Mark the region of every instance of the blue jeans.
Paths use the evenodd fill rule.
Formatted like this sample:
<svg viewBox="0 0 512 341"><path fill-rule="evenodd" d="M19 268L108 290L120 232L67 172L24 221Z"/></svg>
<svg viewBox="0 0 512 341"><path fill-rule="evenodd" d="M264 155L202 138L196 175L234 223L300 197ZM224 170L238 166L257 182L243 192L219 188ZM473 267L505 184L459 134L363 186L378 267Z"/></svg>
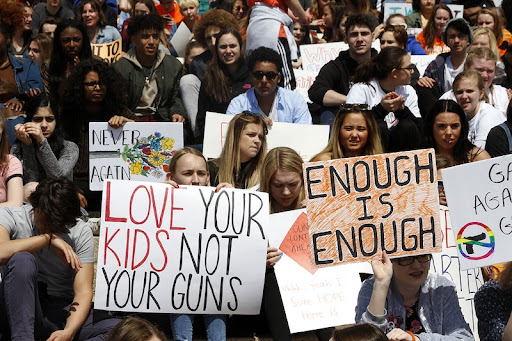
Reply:
<svg viewBox="0 0 512 341"><path fill-rule="evenodd" d="M192 341L193 333L193 327L194 315L184 314L172 314L170 315L173 338L176 341ZM208 341L226 341L226 315L202 315L203 317L206 328Z"/></svg>

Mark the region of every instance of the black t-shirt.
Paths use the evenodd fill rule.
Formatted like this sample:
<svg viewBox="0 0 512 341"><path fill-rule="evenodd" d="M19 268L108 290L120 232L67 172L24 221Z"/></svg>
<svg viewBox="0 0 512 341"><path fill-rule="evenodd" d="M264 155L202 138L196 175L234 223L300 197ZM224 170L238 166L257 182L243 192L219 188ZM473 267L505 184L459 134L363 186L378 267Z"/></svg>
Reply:
<svg viewBox="0 0 512 341"><path fill-rule="evenodd" d="M509 143L507 135L505 131L502 127L498 125L491 129L487 137L485 149L492 157L496 157L510 154L509 147ZM512 134L512 123L507 120L506 125Z"/></svg>

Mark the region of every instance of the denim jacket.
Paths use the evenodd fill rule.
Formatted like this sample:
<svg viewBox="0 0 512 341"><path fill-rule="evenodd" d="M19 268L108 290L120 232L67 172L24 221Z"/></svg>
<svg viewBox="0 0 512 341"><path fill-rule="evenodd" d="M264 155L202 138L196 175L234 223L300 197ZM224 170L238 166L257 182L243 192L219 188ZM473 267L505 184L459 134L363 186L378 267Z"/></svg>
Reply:
<svg viewBox="0 0 512 341"><path fill-rule="evenodd" d="M9 60L14 70L15 80L17 84L19 94L22 95L27 91L31 89L39 89L44 92L45 88L41 78L40 71L37 65L31 60L24 58L15 58L12 54L8 54Z"/></svg>

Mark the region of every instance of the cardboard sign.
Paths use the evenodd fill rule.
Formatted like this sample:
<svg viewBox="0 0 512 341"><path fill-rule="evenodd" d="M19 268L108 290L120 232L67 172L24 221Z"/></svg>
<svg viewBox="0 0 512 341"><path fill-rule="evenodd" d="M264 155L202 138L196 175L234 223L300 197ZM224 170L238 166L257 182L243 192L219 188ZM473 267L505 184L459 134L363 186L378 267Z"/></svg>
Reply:
<svg viewBox="0 0 512 341"><path fill-rule="evenodd" d="M267 144L267 150L283 146L292 148L299 153L304 160L308 160L322 150L327 144L329 136L329 126L325 125L309 125L289 123L274 122L272 126L268 127ZM206 126L203 147L203 153L205 157L211 158L215 158L219 157L223 147L229 123L234 116L209 112L207 111L205 127Z"/></svg>
<svg viewBox="0 0 512 341"><path fill-rule="evenodd" d="M91 43L92 54L101 58L105 62L109 64L113 64L121 58L122 52L122 37L117 40L109 43L99 44L95 44Z"/></svg>
<svg viewBox="0 0 512 341"><path fill-rule="evenodd" d="M477 318L473 302L474 296L476 292L484 282L480 268L475 269L461 270L459 259L458 260L457 244L453 234L449 211L446 206L440 206L440 223L443 234L443 239L442 243L443 249L441 253L434 253L431 263L430 271L440 274L451 280L455 285L461 309L466 321L470 327L476 340L479 340L477 329Z"/></svg>
<svg viewBox="0 0 512 341"><path fill-rule="evenodd" d="M384 249L391 258L441 251L441 243L442 237L439 222L439 210L435 155L433 149L420 150L308 163L303 164L311 247L311 256L317 266L328 266L380 257Z"/></svg>
<svg viewBox="0 0 512 341"><path fill-rule="evenodd" d="M511 213L512 201L512 155L505 156L448 168L442 170L443 180L451 217L453 232L457 242L461 267L463 270L500 263L512 260L512 254L509 249L512 242L512 217Z"/></svg>
<svg viewBox="0 0 512 341"><path fill-rule="evenodd" d="M175 152L183 147L183 128L182 123L161 122L128 122L122 128L114 129L104 122L91 122L89 126L89 174L90 190L95 191L102 190L104 180L111 179L160 182L164 181L170 161Z"/></svg>
<svg viewBox="0 0 512 341"><path fill-rule="evenodd" d="M415 64L418 70L421 77L424 76L425 71L428 66L436 57L436 55L411 55L411 63Z"/></svg>
<svg viewBox="0 0 512 341"><path fill-rule="evenodd" d="M101 229L97 264L95 308L114 311L208 314L259 314L265 275L265 266L267 241L264 232L268 224L268 194L245 190L223 189L216 193L214 187L184 186L177 188L163 184L109 180L105 184L103 192Z"/></svg>
<svg viewBox="0 0 512 341"><path fill-rule="evenodd" d="M293 69L297 85L295 91L301 95L305 99L306 103L313 103L309 98L308 91L311 86L314 82L317 75L317 73L298 69Z"/></svg>
<svg viewBox="0 0 512 341"><path fill-rule="evenodd" d="M312 267L309 255L309 239L306 210L296 210L271 215L268 233L270 245L277 247L284 253L275 266L275 272L285 310L290 332L294 333L341 325L354 323L354 313L361 284L359 273L373 273L369 263L350 264L329 268L316 268Z"/></svg>

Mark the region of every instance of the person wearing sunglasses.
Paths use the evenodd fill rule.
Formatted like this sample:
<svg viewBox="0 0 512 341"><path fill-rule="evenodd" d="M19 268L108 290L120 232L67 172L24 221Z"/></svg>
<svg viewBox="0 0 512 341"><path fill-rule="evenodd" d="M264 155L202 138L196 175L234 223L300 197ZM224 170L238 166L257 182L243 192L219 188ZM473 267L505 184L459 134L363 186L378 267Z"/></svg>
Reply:
<svg viewBox="0 0 512 341"><path fill-rule="evenodd" d="M312 124L312 119L305 101L302 96L295 92L278 86L281 78L280 71L282 67L282 63L281 58L277 52L272 49L265 47L259 47L250 54L248 60L248 64L250 72L250 77L253 87L246 92L234 98L230 103L225 114L231 115L235 115L245 110L248 110L259 114L264 118L266 123L279 122L307 124Z"/></svg>
<svg viewBox="0 0 512 341"><path fill-rule="evenodd" d="M450 280L443 276L435 273L429 273L431 254L426 254L390 259L387 253L383 250L381 259L374 259L371 263L374 275L370 278L364 281L359 293L355 319L357 323L372 323L385 332L390 341L449 340L474 340L470 327L465 321L459 305L455 285Z"/></svg>
<svg viewBox="0 0 512 341"><path fill-rule="evenodd" d="M383 146L386 151L392 152L417 149L420 143L420 133L421 117L417 102L418 98L414 89L409 85L415 68L411 63L411 58L405 49L394 46L390 46L382 49L379 54L359 65L354 74L354 83L347 96L347 104L367 104L372 110L378 124Z"/></svg>

